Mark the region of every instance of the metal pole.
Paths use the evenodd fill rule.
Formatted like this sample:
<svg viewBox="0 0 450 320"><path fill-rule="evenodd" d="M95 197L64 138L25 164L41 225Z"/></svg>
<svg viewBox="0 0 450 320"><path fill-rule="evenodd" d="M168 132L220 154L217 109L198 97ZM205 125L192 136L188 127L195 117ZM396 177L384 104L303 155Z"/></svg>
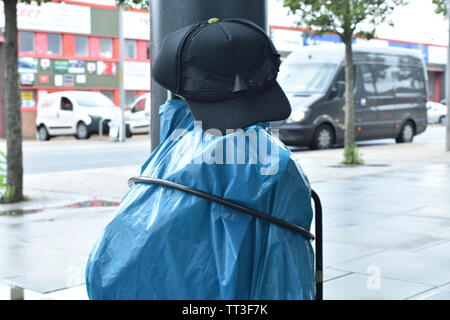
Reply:
<svg viewBox="0 0 450 320"><path fill-rule="evenodd" d="M449 25L448 34L449 44L448 42L447 56L446 77L446 102L447 106L446 137L446 142L445 151L450 151L450 0L448 0L447 3L447 17Z"/></svg>
<svg viewBox="0 0 450 320"><path fill-rule="evenodd" d="M267 0L218 0L214 1L208 0L152 0L150 13L151 19L151 30L150 49L151 61L154 61L158 54L162 40L167 34L185 26L207 20L212 17L225 18L239 17L249 19L260 26L267 31ZM159 145L159 107L167 98L167 91L152 81L151 84L151 122L150 126L151 130L151 149L153 150Z"/></svg>
<svg viewBox="0 0 450 320"><path fill-rule="evenodd" d="M123 18L124 10L122 5L119 5L119 47L119 89L120 103L121 115L119 131L119 137L118 142L124 142L126 137L125 132L125 100L124 77L124 65L125 45L123 27Z"/></svg>

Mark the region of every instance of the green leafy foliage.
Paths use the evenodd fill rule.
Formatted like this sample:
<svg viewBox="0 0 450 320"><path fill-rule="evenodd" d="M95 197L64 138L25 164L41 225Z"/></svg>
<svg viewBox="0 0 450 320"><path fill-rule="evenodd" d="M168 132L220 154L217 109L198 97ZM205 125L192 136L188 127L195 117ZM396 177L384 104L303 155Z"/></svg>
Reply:
<svg viewBox="0 0 450 320"><path fill-rule="evenodd" d="M298 25L311 30L316 34L331 33L337 34L345 45L346 51L346 70L348 77L346 77L346 88L353 87L352 37L357 36L367 39L371 39L375 37L376 27L382 23L394 24L388 18L391 12L398 6L407 4L407 0L282 0L284 6L288 8L291 14L298 16L299 20ZM361 155L354 143L354 99L352 91L347 90L346 98L345 137L344 164L362 164L363 162Z"/></svg>
<svg viewBox="0 0 450 320"><path fill-rule="evenodd" d="M49 2L52 0L18 0L18 2L26 3L30 4L33 3L37 3L39 5L45 2Z"/></svg>
<svg viewBox="0 0 450 320"><path fill-rule="evenodd" d="M143 9L149 9L149 1L151 0L116 0L116 3L118 6L121 5L125 7Z"/></svg>
<svg viewBox="0 0 450 320"><path fill-rule="evenodd" d="M356 35L369 39L375 37L376 26L385 22L392 24L388 17L395 7L400 5L404 5L408 2L405 0L283 0L284 6L288 8L292 14L297 15L300 19L298 23L301 26L315 31L320 34L329 32L338 34L345 43L344 39L351 39L351 36Z"/></svg>
<svg viewBox="0 0 450 320"><path fill-rule="evenodd" d="M6 154L2 151L0 151L0 203L8 202L11 197L13 196L14 192L14 188L8 184L7 185L6 179L6 175L5 173L6 171L4 167L6 164Z"/></svg>
<svg viewBox="0 0 450 320"><path fill-rule="evenodd" d="M442 14L445 16L447 16L447 11L448 9L447 0L432 0L432 1L435 6L435 12L438 14Z"/></svg>
<svg viewBox="0 0 450 320"><path fill-rule="evenodd" d="M344 154L344 159L341 163L345 165L360 165L364 164L364 162L362 158L362 155L356 145L353 144L345 149Z"/></svg>

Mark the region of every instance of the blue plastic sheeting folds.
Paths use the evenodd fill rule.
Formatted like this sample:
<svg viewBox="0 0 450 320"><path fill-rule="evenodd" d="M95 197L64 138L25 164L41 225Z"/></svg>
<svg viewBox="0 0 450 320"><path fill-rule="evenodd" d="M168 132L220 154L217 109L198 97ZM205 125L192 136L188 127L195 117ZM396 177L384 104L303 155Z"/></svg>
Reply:
<svg viewBox="0 0 450 320"><path fill-rule="evenodd" d="M90 254L86 272L87 288L90 299L313 299L315 295L314 278L314 253L310 242L294 232L191 194L157 185L134 184L123 199L116 215L107 226ZM161 109L161 124L163 141L142 168L141 175L167 180L192 187L274 216L310 230L312 214L309 183L287 149L262 123L224 136L211 135L196 126L183 100L169 100Z"/></svg>

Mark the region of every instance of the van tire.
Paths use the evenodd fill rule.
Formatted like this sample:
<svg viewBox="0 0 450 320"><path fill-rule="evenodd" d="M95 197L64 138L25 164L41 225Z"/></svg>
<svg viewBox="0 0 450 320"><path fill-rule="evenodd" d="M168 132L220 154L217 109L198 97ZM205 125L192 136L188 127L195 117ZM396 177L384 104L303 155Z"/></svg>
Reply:
<svg viewBox="0 0 450 320"><path fill-rule="evenodd" d="M50 136L46 127L44 126L46 125L40 125L37 131L37 138L41 141L46 141L50 140Z"/></svg>
<svg viewBox="0 0 450 320"><path fill-rule="evenodd" d="M79 139L87 139L90 137L90 133L88 128L87 125L82 122L81 122L77 124L76 134L76 138Z"/></svg>
<svg viewBox="0 0 450 320"><path fill-rule="evenodd" d="M446 117L445 115L440 117L438 122L440 123L438 124L445 125L446 125Z"/></svg>
<svg viewBox="0 0 450 320"><path fill-rule="evenodd" d="M331 148L333 145L335 141L335 136L334 131L331 125L327 124L322 124L315 130L313 136L312 140L310 144L310 149L316 150L327 149Z"/></svg>
<svg viewBox="0 0 450 320"><path fill-rule="evenodd" d="M407 120L402 126L399 134L396 139L397 144L398 143L410 143L412 142L415 135L415 127L414 123L410 120Z"/></svg>

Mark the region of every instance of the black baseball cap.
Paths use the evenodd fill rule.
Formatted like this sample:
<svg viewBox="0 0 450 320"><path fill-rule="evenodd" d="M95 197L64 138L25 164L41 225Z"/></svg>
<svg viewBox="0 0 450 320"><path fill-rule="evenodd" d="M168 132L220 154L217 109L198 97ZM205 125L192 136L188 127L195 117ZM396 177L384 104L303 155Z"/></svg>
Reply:
<svg viewBox="0 0 450 320"><path fill-rule="evenodd" d="M152 67L152 77L157 83L185 99L195 119L201 121L204 130L215 128L225 133L226 129L243 128L261 122L276 121L288 118L291 112L290 103L276 80L281 62L280 57L271 40L261 28L249 20L235 18L229 19L212 18L207 21L185 27L167 35L163 41L160 52Z"/></svg>

